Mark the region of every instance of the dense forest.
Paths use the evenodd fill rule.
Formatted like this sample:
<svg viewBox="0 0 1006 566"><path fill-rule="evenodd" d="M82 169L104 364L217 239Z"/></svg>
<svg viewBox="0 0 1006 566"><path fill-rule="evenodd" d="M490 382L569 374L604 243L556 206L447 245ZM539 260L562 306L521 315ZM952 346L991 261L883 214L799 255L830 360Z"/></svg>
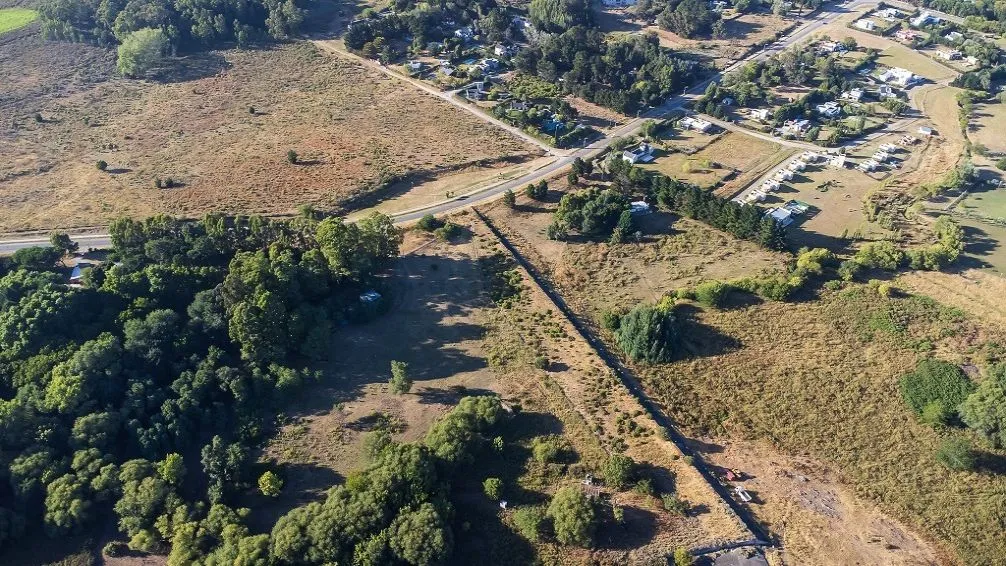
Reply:
<svg viewBox="0 0 1006 566"><path fill-rule="evenodd" d="M44 35L51 39L94 42L100 45L113 46L123 42L131 34L143 29L160 29L175 49L196 49L224 41L236 41L240 46L266 37L284 39L298 32L305 21L312 0L229 0L211 2L195 0L43 0L38 7Z"/></svg>
<svg viewBox="0 0 1006 566"><path fill-rule="evenodd" d="M0 547L11 545L20 537L44 532L51 536L81 532L113 512L134 550L158 550L174 539L174 552L200 552L222 544L226 553L265 553L257 538L246 542L237 512L227 507L251 479L250 449L270 425L275 403L314 375L312 361L330 356L328 340L338 325L374 316L376 308L360 301L361 292L374 288L376 274L397 254L402 237L389 218L376 214L351 225L334 218L319 220L309 213L287 222L213 216L191 224L160 216L145 221L119 220L110 227L114 249L108 260L86 270L82 285L69 286L55 264L62 252L73 248L66 239L53 241L64 248L23 250L4 264L0 285L0 531ZM387 496L406 496L407 491L393 490Z"/></svg>

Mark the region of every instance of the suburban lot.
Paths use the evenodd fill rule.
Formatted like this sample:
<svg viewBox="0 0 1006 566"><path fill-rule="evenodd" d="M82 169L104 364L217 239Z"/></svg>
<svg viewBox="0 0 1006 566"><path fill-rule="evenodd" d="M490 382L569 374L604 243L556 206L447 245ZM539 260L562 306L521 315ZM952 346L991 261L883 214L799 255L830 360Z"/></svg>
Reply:
<svg viewBox="0 0 1006 566"><path fill-rule="evenodd" d="M483 171L491 178L537 155L537 150L466 113L360 65L322 54L306 42L264 50L212 52L184 59L171 82L148 82L113 79L112 53L79 44L42 43L28 34L5 49L0 62L0 75L21 77L0 102L11 119L0 126L0 178L6 187L0 199L0 230L100 225L119 215L145 216L161 212L194 217L211 210L227 213L290 213L303 203L337 210L370 205L421 184L461 173L460 185L470 185L472 171ZM44 65L28 76L16 69L51 56L72 68ZM155 189L156 180L173 179L173 189ZM287 162L287 151L296 150L301 162L296 165ZM94 166L99 159L109 164L104 173ZM73 58L78 52L84 55L78 69ZM440 192L451 191L450 182Z"/></svg>

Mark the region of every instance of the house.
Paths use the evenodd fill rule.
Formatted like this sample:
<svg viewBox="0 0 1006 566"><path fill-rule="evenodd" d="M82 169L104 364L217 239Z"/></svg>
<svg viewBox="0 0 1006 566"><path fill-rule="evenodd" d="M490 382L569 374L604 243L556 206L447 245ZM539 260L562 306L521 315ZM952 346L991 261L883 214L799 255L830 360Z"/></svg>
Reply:
<svg viewBox="0 0 1006 566"><path fill-rule="evenodd" d="M908 29L900 29L895 34L896 39L903 41L912 41L920 36L918 32Z"/></svg>
<svg viewBox="0 0 1006 566"><path fill-rule="evenodd" d="M839 154L831 157L828 164L831 167L840 169L845 168L847 157L843 154Z"/></svg>
<svg viewBox="0 0 1006 566"><path fill-rule="evenodd" d="M711 11L719 13L726 9L729 5L728 2L721 0L710 0L709 5Z"/></svg>
<svg viewBox="0 0 1006 566"><path fill-rule="evenodd" d="M418 73L422 71L424 67L423 62L413 60L406 63L406 68L409 73L412 74Z"/></svg>
<svg viewBox="0 0 1006 566"><path fill-rule="evenodd" d="M512 20L514 27L523 32L532 30L533 26L529 18L524 16L514 16Z"/></svg>
<svg viewBox="0 0 1006 566"><path fill-rule="evenodd" d="M520 111L527 111L530 107L529 103L518 101L512 101L510 107L511 110Z"/></svg>
<svg viewBox="0 0 1006 566"><path fill-rule="evenodd" d="M792 180L794 176L794 172L788 169L781 169L776 172L774 178L778 181L782 182Z"/></svg>
<svg viewBox="0 0 1006 566"><path fill-rule="evenodd" d="M970 66L972 66L976 67L980 66L980 62L978 58L974 56L968 56L965 58L965 62Z"/></svg>
<svg viewBox="0 0 1006 566"><path fill-rule="evenodd" d="M517 52L517 46L509 46L502 44L497 44L494 48L494 54L498 57L509 57L513 55Z"/></svg>
<svg viewBox="0 0 1006 566"><path fill-rule="evenodd" d="M807 165L806 163L800 160L795 160L790 162L787 169L795 173L797 172L801 172L805 170Z"/></svg>
<svg viewBox="0 0 1006 566"><path fill-rule="evenodd" d="M886 8L877 12L878 15L886 20L892 20L896 19L901 16L901 12L894 8Z"/></svg>
<svg viewBox="0 0 1006 566"><path fill-rule="evenodd" d="M766 214L766 216L776 221L776 223L785 228L794 222L793 213L789 210L783 207L779 207L771 210Z"/></svg>
<svg viewBox="0 0 1006 566"><path fill-rule="evenodd" d="M862 19L855 22L855 27L862 30L867 31L875 31L877 27L876 23L874 21L867 19Z"/></svg>
<svg viewBox="0 0 1006 566"><path fill-rule="evenodd" d="M853 102L859 102L862 100L864 92L862 88L857 88L852 89L848 91L843 92L840 97L843 100L847 100Z"/></svg>
<svg viewBox="0 0 1006 566"><path fill-rule="evenodd" d="M933 136L934 132L932 128L927 126L921 126L918 128L918 132L920 135L929 136Z"/></svg>
<svg viewBox="0 0 1006 566"><path fill-rule="evenodd" d="M750 111L750 116L755 119L763 121L767 121L771 113L771 109L765 108L760 109L754 109Z"/></svg>
<svg viewBox="0 0 1006 566"><path fill-rule="evenodd" d="M776 180L766 180L762 185L762 190L766 192L775 192L781 188L781 183Z"/></svg>
<svg viewBox="0 0 1006 566"><path fill-rule="evenodd" d="M890 154L897 152L899 150L899 146L891 143L886 143L879 146L879 149Z"/></svg>
<svg viewBox="0 0 1006 566"><path fill-rule="evenodd" d="M644 142L632 150L623 151L622 158L625 161L631 164L642 163L649 163L654 160L653 149L649 144Z"/></svg>
<svg viewBox="0 0 1006 566"><path fill-rule="evenodd" d="M492 58L484 59L477 63L476 67L486 74L495 72L499 69L500 65L499 60Z"/></svg>
<svg viewBox="0 0 1006 566"><path fill-rule="evenodd" d="M938 24L942 20L931 13L927 11L924 11L910 21L911 26L916 27L920 27L931 24Z"/></svg>
<svg viewBox="0 0 1006 566"><path fill-rule="evenodd" d="M806 151L801 154L802 155L798 158L806 163L811 164L817 163L820 159L825 159L825 156L816 152L810 151Z"/></svg>
<svg viewBox="0 0 1006 566"><path fill-rule="evenodd" d="M447 76L451 76L457 71L454 67L449 64L442 64L440 67L440 71Z"/></svg>
<svg viewBox="0 0 1006 566"><path fill-rule="evenodd" d="M824 55L837 52L839 53L847 51L844 45L838 42L832 41L823 41L817 44L816 48L817 54Z"/></svg>
<svg viewBox="0 0 1006 566"><path fill-rule="evenodd" d="M936 52L936 57L949 61L960 59L962 57L962 53L958 50L946 49L938 49Z"/></svg>
<svg viewBox="0 0 1006 566"><path fill-rule="evenodd" d="M459 39L466 42L473 39L475 34L474 30L470 27L464 27L458 29L454 31L454 36Z"/></svg>
<svg viewBox="0 0 1006 566"><path fill-rule="evenodd" d="M767 198L767 194L759 188L748 193L742 202L745 203L759 202L763 201Z"/></svg>
<svg viewBox="0 0 1006 566"><path fill-rule="evenodd" d="M486 90L486 81L475 81L465 91L465 96L471 100L482 100L486 98L490 92Z"/></svg>
<svg viewBox="0 0 1006 566"><path fill-rule="evenodd" d="M953 43L957 43L963 41L964 35L957 31L952 31L945 34L944 38Z"/></svg>
<svg viewBox="0 0 1006 566"><path fill-rule="evenodd" d="M802 135L811 127L809 120L803 119L798 119L794 120L790 120L785 122L782 128L782 132L785 134Z"/></svg>
<svg viewBox="0 0 1006 566"><path fill-rule="evenodd" d="M875 170L880 165L874 160L870 159L862 162L856 168L864 172L871 172Z"/></svg>
<svg viewBox="0 0 1006 566"><path fill-rule="evenodd" d="M690 116L686 116L680 120L679 124L682 128L694 130L703 133L707 133L712 126L712 123L706 120L699 118L695 118Z"/></svg>
<svg viewBox="0 0 1006 566"><path fill-rule="evenodd" d="M643 215L650 214L652 210L649 204L644 201L634 201L630 203L630 215Z"/></svg>
<svg viewBox="0 0 1006 566"><path fill-rule="evenodd" d="M890 156L888 153L882 150L879 150L872 155L871 158L879 163L885 163L889 160Z"/></svg>
<svg viewBox="0 0 1006 566"><path fill-rule="evenodd" d="M74 266L71 272L69 279L69 283L72 285L78 285L83 283L83 278L84 272L88 269L92 267L92 265L85 262L81 262Z"/></svg>
<svg viewBox="0 0 1006 566"><path fill-rule="evenodd" d="M916 82L919 78L910 71L902 68L888 68L885 72L878 76L878 79L884 82L893 84L904 88Z"/></svg>
<svg viewBox="0 0 1006 566"><path fill-rule="evenodd" d="M841 106L835 101L829 101L825 103L816 105L815 109L817 113L827 118L835 118L841 114Z"/></svg>
<svg viewBox="0 0 1006 566"><path fill-rule="evenodd" d="M878 88L877 97L883 100L890 98L897 98L898 94L893 90L893 88L887 85L882 85Z"/></svg>

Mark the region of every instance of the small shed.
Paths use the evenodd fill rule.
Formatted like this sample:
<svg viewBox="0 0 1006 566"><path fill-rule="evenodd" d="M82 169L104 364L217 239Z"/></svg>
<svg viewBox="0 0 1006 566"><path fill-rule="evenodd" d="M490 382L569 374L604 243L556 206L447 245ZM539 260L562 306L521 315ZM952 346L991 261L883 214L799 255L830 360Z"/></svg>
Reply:
<svg viewBox="0 0 1006 566"><path fill-rule="evenodd" d="M630 215L643 215L650 214L652 210L649 204L644 201L634 201L630 203Z"/></svg>

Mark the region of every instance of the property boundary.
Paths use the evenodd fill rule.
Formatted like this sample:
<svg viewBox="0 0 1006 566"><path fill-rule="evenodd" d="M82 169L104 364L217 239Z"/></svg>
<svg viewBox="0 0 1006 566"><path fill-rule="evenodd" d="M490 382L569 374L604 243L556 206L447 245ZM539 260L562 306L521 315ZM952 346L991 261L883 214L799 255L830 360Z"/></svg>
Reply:
<svg viewBox="0 0 1006 566"><path fill-rule="evenodd" d="M700 554L708 554L722 549L752 546L766 547L777 546L766 534L750 512L731 497L725 486L718 482L709 466L702 457L688 446L685 438L678 430L670 418L666 416L644 392L637 379L607 348L600 340L595 337L573 312L559 293L555 291L538 271L491 221L477 209L473 208L475 214L497 238L521 267L525 269L534 282L544 293L586 342L615 374L626 388L644 408L653 420L667 431L668 437L683 455L692 459L692 465L748 531L753 535L752 539L724 545L699 549Z"/></svg>

